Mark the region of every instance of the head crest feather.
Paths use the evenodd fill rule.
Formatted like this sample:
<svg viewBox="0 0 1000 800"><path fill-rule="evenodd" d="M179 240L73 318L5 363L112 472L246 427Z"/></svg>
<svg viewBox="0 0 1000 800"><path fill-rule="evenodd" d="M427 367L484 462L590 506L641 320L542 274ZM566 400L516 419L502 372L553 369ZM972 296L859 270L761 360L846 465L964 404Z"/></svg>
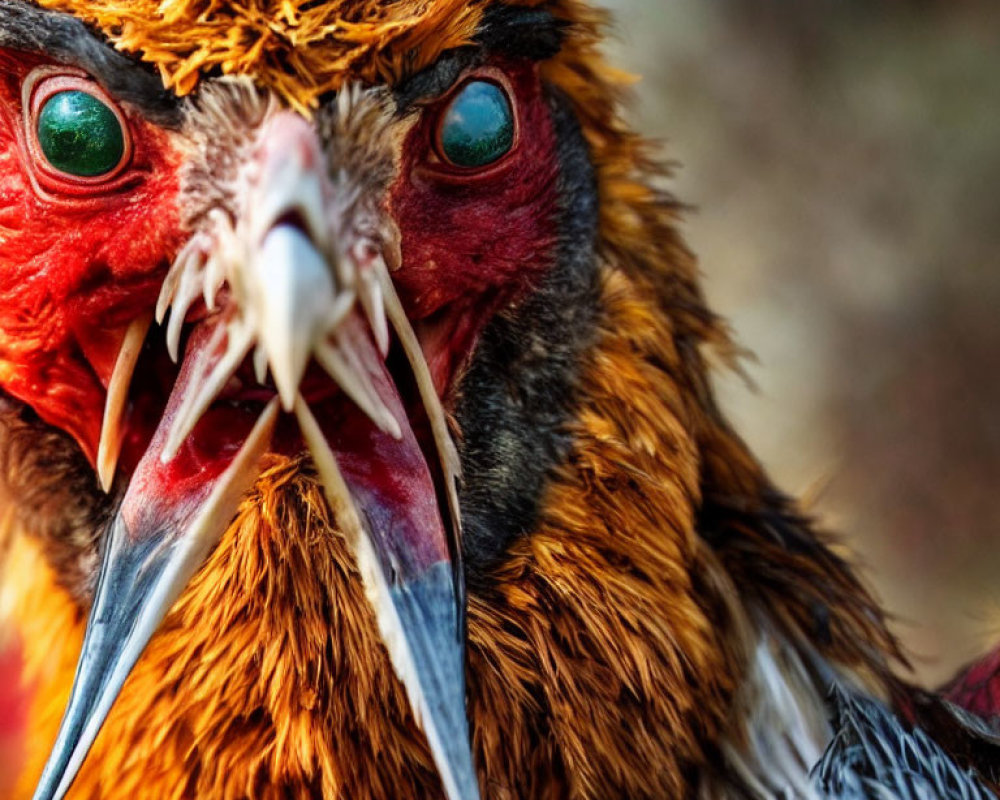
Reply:
<svg viewBox="0 0 1000 800"><path fill-rule="evenodd" d="M293 107L301 111L315 107L321 94L338 89L345 80L392 83L431 64L444 50L470 44L486 7L484 0L330 0L318 3L313 0L38 0L40 6L72 14L102 33L116 48L139 56L157 67L166 86L180 96L192 92L202 74L213 73L249 75L284 98Z"/></svg>

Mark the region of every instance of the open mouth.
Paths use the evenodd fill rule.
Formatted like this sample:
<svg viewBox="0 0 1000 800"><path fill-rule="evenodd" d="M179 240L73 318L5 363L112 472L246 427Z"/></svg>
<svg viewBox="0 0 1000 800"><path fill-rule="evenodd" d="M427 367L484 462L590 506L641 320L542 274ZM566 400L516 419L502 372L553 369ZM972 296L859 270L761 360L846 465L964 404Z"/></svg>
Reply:
<svg viewBox="0 0 1000 800"><path fill-rule="evenodd" d="M223 533L256 478L264 452L310 453L339 528L353 554L385 646L427 738L449 799L478 797L469 747L465 709L457 456L432 372L390 279L391 241L373 224L346 233L341 228L344 198L332 195L315 134L305 121L289 113L276 113L267 124L244 216L210 215L179 253L163 285L156 313L132 322L111 376L95 466L102 485L121 491L121 500L105 539L101 571L70 701L36 798L60 798L68 790L123 683L165 614Z"/></svg>

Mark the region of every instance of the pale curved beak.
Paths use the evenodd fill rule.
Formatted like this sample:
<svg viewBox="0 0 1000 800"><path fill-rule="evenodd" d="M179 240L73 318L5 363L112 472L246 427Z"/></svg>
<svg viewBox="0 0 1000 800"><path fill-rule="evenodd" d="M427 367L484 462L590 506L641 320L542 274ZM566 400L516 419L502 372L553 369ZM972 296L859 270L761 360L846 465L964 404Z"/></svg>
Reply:
<svg viewBox="0 0 1000 800"><path fill-rule="evenodd" d="M316 133L306 121L288 112L276 112L262 130L261 157L247 217L215 239L203 238L181 255L165 285L158 316L170 308L172 348L179 346L181 324L195 296L204 296L210 309L221 284L228 288L223 307L190 330L180 373L156 433L132 476L105 539L100 576L70 699L55 745L35 794L35 800L61 800L71 786L126 679L167 612L218 541L256 477L281 410L294 415L319 472L338 523L352 549L391 661L427 738L449 800L476 800L480 794L471 755L465 706L462 584L458 545L457 458L427 367L383 262L357 266L336 249L330 186ZM262 383L269 371L276 394L259 415L239 420L238 447L216 455L210 472L185 471L189 449L199 443L205 414L229 379L250 358ZM303 376L311 363L317 364L361 413L355 425L368 425L364 438L395 470L392 486L371 485L363 472L341 463L346 451L356 460L365 453L349 431L339 430L314 412L302 391ZM434 438L448 507L440 509L433 477L407 420L404 404L384 362L389 342L389 325L409 361Z"/></svg>

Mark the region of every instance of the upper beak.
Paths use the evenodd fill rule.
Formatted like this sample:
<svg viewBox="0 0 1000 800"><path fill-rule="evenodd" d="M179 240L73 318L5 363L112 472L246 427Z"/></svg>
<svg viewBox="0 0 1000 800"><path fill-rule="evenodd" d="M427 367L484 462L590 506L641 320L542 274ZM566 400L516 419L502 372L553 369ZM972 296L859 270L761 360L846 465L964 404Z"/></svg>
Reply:
<svg viewBox="0 0 1000 800"><path fill-rule="evenodd" d="M202 294L211 310L221 285L229 288L221 309L190 330L178 378L161 421L128 486L105 536L100 575L69 702L54 746L34 796L36 800L60 800L69 789L125 681L163 618L220 538L258 474L260 457L269 449L279 407L294 415L315 463L338 524L352 550L394 669L405 687L416 718L424 730L449 800L478 799L465 710L461 572L458 552L457 457L447 433L444 415L417 343L381 259L359 266L340 247L329 182L318 138L306 121L288 112L274 112L260 133L259 160L245 218L213 240L194 238L167 278L158 313L171 312L167 338L176 353L187 308ZM442 515L429 465L425 462L385 361L390 325L409 360L434 437L449 506ZM278 394L257 414L235 413L225 445L209 435L220 390L249 357L261 380L270 370ZM364 415L335 427L315 412L301 390L303 375L314 360ZM362 457L384 459L394 473L385 485L369 483L356 463Z"/></svg>

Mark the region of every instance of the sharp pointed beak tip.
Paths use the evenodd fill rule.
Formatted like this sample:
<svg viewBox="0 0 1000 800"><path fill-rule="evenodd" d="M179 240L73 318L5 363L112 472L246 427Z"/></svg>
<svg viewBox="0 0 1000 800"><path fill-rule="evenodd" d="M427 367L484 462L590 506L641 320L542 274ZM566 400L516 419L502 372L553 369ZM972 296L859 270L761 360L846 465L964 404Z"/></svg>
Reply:
<svg viewBox="0 0 1000 800"><path fill-rule="evenodd" d="M129 543L120 520L116 520L116 530L112 530L102 568L101 577L79 661L70 698L54 745L35 793L34 800L61 800L69 789L94 741L120 689L148 640L148 632L157 625L160 615L152 599L171 570L169 560L141 552L145 549Z"/></svg>
<svg viewBox="0 0 1000 800"><path fill-rule="evenodd" d="M409 688L411 699L426 735L448 800L479 800L479 790L471 753L465 691L463 645L460 633L460 620L457 616L453 573L450 562L441 561L434 565L421 577L389 589L390 600L399 614L401 628L411 644L417 689ZM408 682L404 670L402 678Z"/></svg>
<svg viewBox="0 0 1000 800"><path fill-rule="evenodd" d="M231 518L241 498L257 474L259 458L268 446L277 415L275 402L268 405L225 470L209 483L207 494L179 498L176 503L159 506L146 495L147 480L132 481L106 535L98 581L69 700L56 739L35 792L33 800L61 800L69 790L125 682L157 628L194 573L201 566ZM160 454L156 444L161 444L166 434L159 430L136 472L144 479L159 477Z"/></svg>
<svg viewBox="0 0 1000 800"><path fill-rule="evenodd" d="M317 342L324 338L326 317L335 301L335 289L327 262L314 243L304 232L293 226L278 225L266 233L260 249L251 262L258 288L258 306L261 319L261 340L284 411L291 411L301 383Z"/></svg>

